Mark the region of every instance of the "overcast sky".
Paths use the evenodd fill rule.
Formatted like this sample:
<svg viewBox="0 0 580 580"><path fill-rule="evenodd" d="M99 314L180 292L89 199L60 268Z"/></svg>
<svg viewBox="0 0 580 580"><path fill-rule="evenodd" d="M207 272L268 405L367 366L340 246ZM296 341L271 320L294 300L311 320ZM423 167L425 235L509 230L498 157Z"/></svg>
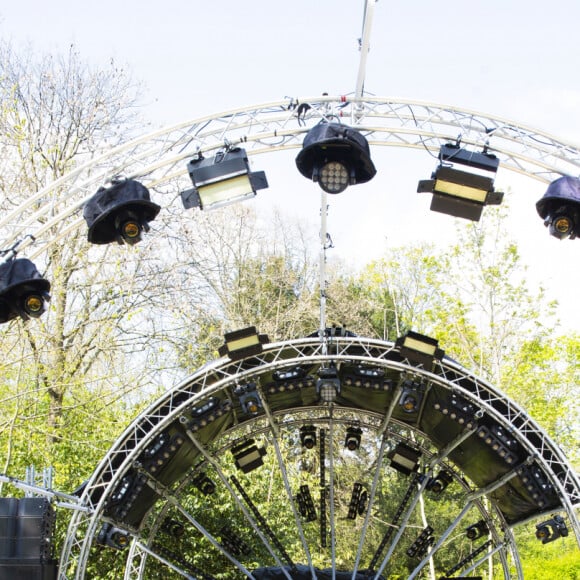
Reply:
<svg viewBox="0 0 580 580"><path fill-rule="evenodd" d="M144 115L160 126L244 106L294 97L351 94L355 88L360 55L356 45L362 31L364 0L296 0L292 2L215 0L116 1L28 0L24 2L5 2L0 9L0 34L18 47L28 43L37 50L65 50L73 43L84 58L101 67L113 59L144 83ZM364 90L372 95L432 102L470 109L505 118L576 143L580 142L580 34L580 2L576 0L490 0L483 2L416 0L380 1L376 4ZM429 212L427 195L410 207L398 201L401 194L415 201L417 180L428 178L434 161L416 151L394 151L372 152L381 178L365 189L364 200L354 187L332 201L328 223L337 254L362 263L381 254L387 246L397 246L418 239L435 239L452 228L452 219ZM580 240L560 242L550 237L535 213L535 203L546 189L538 182L513 177L501 174L502 185L514 191L517 230L513 234L531 268L530 282L545 284L562 305L561 314L572 328L580 329L580 309L576 308L579 271ZM285 172L285 162L294 196L298 187L312 197L299 208L314 223L318 218L316 188L297 177L292 153L273 162L253 158L254 168ZM284 198L287 209L290 204L281 180L268 174L271 188L258 197ZM417 206L422 210L421 220L404 212L417 212Z"/></svg>

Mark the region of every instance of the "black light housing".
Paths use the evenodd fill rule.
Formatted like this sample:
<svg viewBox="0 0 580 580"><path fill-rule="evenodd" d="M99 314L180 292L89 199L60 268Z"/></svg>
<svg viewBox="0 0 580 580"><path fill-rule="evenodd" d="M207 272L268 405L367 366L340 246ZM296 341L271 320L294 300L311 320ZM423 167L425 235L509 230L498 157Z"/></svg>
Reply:
<svg viewBox="0 0 580 580"><path fill-rule="evenodd" d="M132 245L140 242L142 231L149 232L149 222L153 221L159 212L161 207L151 201L149 190L138 181L128 179L115 181L114 180L110 188L101 187L86 203L83 210L83 215L88 227L88 242L95 244L106 244L116 241L120 244L126 243Z"/></svg>
<svg viewBox="0 0 580 580"><path fill-rule="evenodd" d="M541 540L542 544L546 544L552 542L561 537L567 537L569 532L564 520L562 516L556 515L554 517L537 525L536 526L536 538Z"/></svg>
<svg viewBox="0 0 580 580"><path fill-rule="evenodd" d="M445 144L441 147L439 157L440 163L430 180L419 181L417 192L433 192L430 210L474 221L479 221L484 205L500 205L503 199L503 193L496 192L493 187L496 172L499 166L499 161L496 156L486 152L474 152L461 148L459 144ZM484 175L462 171L454 168L454 163L478 170L485 171Z"/></svg>
<svg viewBox="0 0 580 580"><path fill-rule="evenodd" d="M257 390L257 386L255 382L251 382L243 385L239 385L234 389L234 393L238 398L241 406L244 413L252 415L257 415L263 407L260 397Z"/></svg>
<svg viewBox="0 0 580 580"><path fill-rule="evenodd" d="M296 158L296 165L301 174L318 183L325 192L333 194L341 193L349 185L368 182L376 173L376 169L370 157L370 150L367 140L359 131L348 126L337 123L321 122L308 131L303 143L303 148Z"/></svg>
<svg viewBox="0 0 580 580"><path fill-rule="evenodd" d="M316 429L314 425L306 425L300 428L300 438L302 446L308 449L313 449L316 445Z"/></svg>
<svg viewBox="0 0 580 580"><path fill-rule="evenodd" d="M421 452L403 443L398 443L396 447L386 455L391 461L391 467L404 474L409 475L418 469L419 459L421 456Z"/></svg>
<svg viewBox="0 0 580 580"><path fill-rule="evenodd" d="M238 445L231 450L235 460L236 467L246 474L263 465L262 457L266 455L266 450L262 447L258 447L253 439L250 439Z"/></svg>
<svg viewBox="0 0 580 580"><path fill-rule="evenodd" d="M552 182L543 197L536 204L537 211L552 236L562 239L568 238L573 239L580 236L580 179L576 177L564 176Z"/></svg>
<svg viewBox="0 0 580 580"><path fill-rule="evenodd" d="M25 320L39 317L46 311L46 302L50 300L50 283L41 276L35 266L30 260L23 258L13 258L0 265L0 324L7 322L18 316Z"/></svg>
<svg viewBox="0 0 580 580"><path fill-rule="evenodd" d="M200 154L193 158L187 165L188 171L194 187L181 193L183 205L186 209L197 207L203 210L211 210L244 200L255 196L257 190L267 188L268 184L264 171L251 172L246 151L242 148L230 148L219 152L213 157L205 158Z"/></svg>
<svg viewBox="0 0 580 580"><path fill-rule="evenodd" d="M113 548L117 550L123 550L127 548L130 542L130 536L126 531L116 527L109 523L104 523L97 536L97 543L101 544L101 545Z"/></svg>
<svg viewBox="0 0 580 580"><path fill-rule="evenodd" d="M359 449L361 441L362 433L362 429L352 426L347 428L346 433L344 444L344 447L351 451L355 451Z"/></svg>
<svg viewBox="0 0 580 580"><path fill-rule="evenodd" d="M336 366L332 362L329 367L321 367L318 372L319 377L316 384L316 389L321 401L325 403L333 403L340 392L341 388L341 385Z"/></svg>
<svg viewBox="0 0 580 580"><path fill-rule="evenodd" d="M465 531L466 532L466 536L469 540L473 541L487 535L489 532L489 528L487 524L484 520L481 520L476 523L467 527Z"/></svg>
<svg viewBox="0 0 580 580"><path fill-rule="evenodd" d="M436 494L442 493L449 485L453 480L452 474L445 470L441 470L435 478L430 478L426 485L426 489Z"/></svg>

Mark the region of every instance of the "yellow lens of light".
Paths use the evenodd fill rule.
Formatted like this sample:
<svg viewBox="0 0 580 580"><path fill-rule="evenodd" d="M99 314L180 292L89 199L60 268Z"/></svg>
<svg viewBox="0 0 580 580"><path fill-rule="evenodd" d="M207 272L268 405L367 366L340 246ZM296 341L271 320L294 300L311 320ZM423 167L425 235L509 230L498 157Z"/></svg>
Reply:
<svg viewBox="0 0 580 580"><path fill-rule="evenodd" d="M133 221L128 221L123 226L123 233L125 237L132 239L138 237L140 233L140 228L138 223Z"/></svg>
<svg viewBox="0 0 580 580"><path fill-rule="evenodd" d="M36 313L41 311L43 307L43 301L41 297L37 295L31 295L25 298L25 307L28 312Z"/></svg>

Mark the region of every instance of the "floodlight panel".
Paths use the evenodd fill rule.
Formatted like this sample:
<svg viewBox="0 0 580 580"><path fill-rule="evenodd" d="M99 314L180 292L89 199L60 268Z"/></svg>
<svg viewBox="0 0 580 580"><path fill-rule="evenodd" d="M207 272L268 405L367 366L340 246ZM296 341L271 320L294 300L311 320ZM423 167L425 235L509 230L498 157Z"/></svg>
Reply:
<svg viewBox="0 0 580 580"><path fill-rule="evenodd" d="M435 356L437 349L437 345L428 343L406 335L403 342L403 346L409 349L431 356Z"/></svg>
<svg viewBox="0 0 580 580"><path fill-rule="evenodd" d="M454 196L459 198L477 202L483 204L485 203L488 191L473 187L439 179L436 179L434 189L436 192Z"/></svg>
<svg viewBox="0 0 580 580"><path fill-rule="evenodd" d="M409 471L413 471L416 467L417 463L416 459L407 457L395 451L395 452L392 456L391 461L401 467Z"/></svg>
<svg viewBox="0 0 580 580"><path fill-rule="evenodd" d="M229 352L233 352L252 347L261 345L258 334L254 334L254 335L242 337L231 341L227 341L227 348Z"/></svg>
<svg viewBox="0 0 580 580"><path fill-rule="evenodd" d="M198 193L200 197L202 209L206 210L221 207L256 196L249 175L246 173L241 175L207 184L208 185L198 186Z"/></svg>

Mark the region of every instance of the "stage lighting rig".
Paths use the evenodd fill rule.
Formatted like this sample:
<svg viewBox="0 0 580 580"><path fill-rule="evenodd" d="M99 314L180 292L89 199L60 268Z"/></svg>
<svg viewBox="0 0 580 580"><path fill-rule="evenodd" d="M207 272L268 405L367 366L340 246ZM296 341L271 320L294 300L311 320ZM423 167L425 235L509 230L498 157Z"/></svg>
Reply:
<svg viewBox="0 0 580 580"><path fill-rule="evenodd" d="M549 228L549 234L560 239L580 237L580 178L568 176L564 176L552 182L543 197L536 204L537 212L544 221L545 226Z"/></svg>
<svg viewBox="0 0 580 580"><path fill-rule="evenodd" d="M460 140L455 144L445 144L440 148L439 159L440 163L430 180L419 181L417 192L433 192L430 210L474 221L479 221L484 205L500 205L503 199L503 193L494 191L494 183L495 175L499 166L499 161L495 155L488 153L486 148L481 152L474 152L460 147ZM463 165L475 171L470 172L462 171L455 168L455 164ZM484 172L480 175L477 171Z"/></svg>
<svg viewBox="0 0 580 580"><path fill-rule="evenodd" d="M83 210L83 215L88 227L88 242L95 244L106 244L116 241L120 244L126 243L132 246L142 240L141 235L143 231L149 231L149 222L153 221L159 212L161 207L151 201L149 190L138 181L128 179L126 180L113 180L112 185L108 188L101 187L86 203Z"/></svg>
<svg viewBox="0 0 580 580"><path fill-rule="evenodd" d="M370 156L370 149L366 138L357 130L340 123L331 123L323 121L312 128L307 134L304 140L302 149L296 158L296 165L301 174L319 184L323 191L332 194L337 194L343 191L350 185L367 182L375 176L376 170Z"/></svg>

